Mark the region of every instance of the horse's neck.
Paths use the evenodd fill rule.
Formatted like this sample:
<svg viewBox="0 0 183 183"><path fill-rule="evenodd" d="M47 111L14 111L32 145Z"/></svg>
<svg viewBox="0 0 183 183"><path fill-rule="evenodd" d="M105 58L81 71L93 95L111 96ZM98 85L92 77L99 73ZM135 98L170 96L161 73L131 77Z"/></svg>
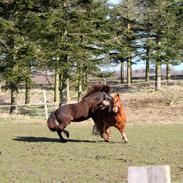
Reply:
<svg viewBox="0 0 183 183"><path fill-rule="evenodd" d="M89 107L90 108L95 107L103 101L101 98L101 95L100 97L96 96L89 96L91 97L86 97L83 101L87 103Z"/></svg>
<svg viewBox="0 0 183 183"><path fill-rule="evenodd" d="M124 111L124 108L122 103L120 101L120 106L119 104L120 107L119 108L121 113L125 112Z"/></svg>

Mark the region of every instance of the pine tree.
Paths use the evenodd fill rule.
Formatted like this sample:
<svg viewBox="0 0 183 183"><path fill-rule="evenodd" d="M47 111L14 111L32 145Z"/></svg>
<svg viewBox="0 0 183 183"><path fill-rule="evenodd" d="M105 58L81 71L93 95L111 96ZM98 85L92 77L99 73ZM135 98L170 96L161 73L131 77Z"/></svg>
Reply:
<svg viewBox="0 0 183 183"><path fill-rule="evenodd" d="M83 86L80 85L87 82L83 81L86 76L86 73L95 68L96 62L92 61L94 55L99 54L104 50L104 41L106 38L107 31L105 31L105 24L107 15L105 12L106 1L84 1L78 0L72 1L68 1L70 0L58 3L57 8L51 9L44 15L45 19L40 32L40 43L47 54L48 63L47 63L50 69L60 68L56 70L61 76L62 80L60 80L60 93L61 103L66 103L66 94L67 83L73 72L77 72L78 78L78 90L81 94ZM59 58L54 60L51 58ZM95 49L97 48L103 48L101 49Z"/></svg>
<svg viewBox="0 0 183 183"><path fill-rule="evenodd" d="M14 113L16 110L16 102L17 104L16 97L17 93L19 84L23 81L25 77L28 77L28 73L30 62L33 58L34 53L34 46L27 40L22 31L22 28L20 24L20 19L22 19L25 9L29 7L30 3L30 1L24 4L24 2L22 1L3 1L0 3L1 5L1 11L0 26L1 32L0 36L1 38L1 42L4 43L5 48L2 54L3 55L3 59L1 61L1 72L3 76L6 81L6 87L11 90L11 103L12 107L10 109L10 113Z"/></svg>
<svg viewBox="0 0 183 183"><path fill-rule="evenodd" d="M177 40L176 36L181 32L177 23L177 18L180 17L176 15L175 11L171 11L173 6L176 10L175 5L177 3L167 0L161 1L155 0L157 1L145 0L146 1L140 0L138 6L141 11L143 15L140 20L142 21L145 26L142 29L142 33L141 38L145 33L145 41L140 40L144 43L143 49L145 53L142 59L146 58L146 81L148 81L149 63L150 60L155 62L156 68L156 76L155 89L160 91L161 87L161 65L166 63L167 67L167 79L171 78L170 77L170 64L177 63L177 58L178 54L176 52L176 46L179 41Z"/></svg>

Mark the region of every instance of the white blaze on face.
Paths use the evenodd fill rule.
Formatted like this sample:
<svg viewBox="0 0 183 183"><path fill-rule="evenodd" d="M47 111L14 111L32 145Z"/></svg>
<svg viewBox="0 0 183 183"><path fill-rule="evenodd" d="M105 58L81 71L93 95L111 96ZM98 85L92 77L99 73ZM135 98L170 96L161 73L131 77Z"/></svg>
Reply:
<svg viewBox="0 0 183 183"><path fill-rule="evenodd" d="M118 107L116 106L113 107L113 112L116 113L118 112Z"/></svg>
<svg viewBox="0 0 183 183"><path fill-rule="evenodd" d="M117 113L119 109L120 108L116 105L115 104L112 109L114 113ZM117 97L116 99L115 94L110 95L114 98L112 99L114 102L114 104L117 102Z"/></svg>
<svg viewBox="0 0 183 183"><path fill-rule="evenodd" d="M104 100L103 103L105 106L110 105L110 102L108 100Z"/></svg>

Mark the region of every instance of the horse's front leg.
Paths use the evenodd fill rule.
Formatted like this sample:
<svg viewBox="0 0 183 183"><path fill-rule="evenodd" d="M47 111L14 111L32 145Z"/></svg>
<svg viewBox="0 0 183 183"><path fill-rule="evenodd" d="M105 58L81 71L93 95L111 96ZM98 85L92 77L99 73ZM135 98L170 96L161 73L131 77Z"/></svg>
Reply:
<svg viewBox="0 0 183 183"><path fill-rule="evenodd" d="M128 141L127 134L126 136L125 132L122 132L121 135L124 142L127 143Z"/></svg>
<svg viewBox="0 0 183 183"><path fill-rule="evenodd" d="M127 136L124 131L125 129L125 125L120 124L122 123L119 123L115 124L115 126L120 132L122 138L122 142L123 140L126 144L128 141L128 140Z"/></svg>
<svg viewBox="0 0 183 183"><path fill-rule="evenodd" d="M106 126L107 125L104 124L100 125L100 129L99 127L100 131L99 129L101 137L103 138L105 142L109 142L108 135L106 132Z"/></svg>
<svg viewBox="0 0 183 183"><path fill-rule="evenodd" d="M108 136L109 135L105 132L104 131L101 135L101 136L104 140L106 142L110 142Z"/></svg>

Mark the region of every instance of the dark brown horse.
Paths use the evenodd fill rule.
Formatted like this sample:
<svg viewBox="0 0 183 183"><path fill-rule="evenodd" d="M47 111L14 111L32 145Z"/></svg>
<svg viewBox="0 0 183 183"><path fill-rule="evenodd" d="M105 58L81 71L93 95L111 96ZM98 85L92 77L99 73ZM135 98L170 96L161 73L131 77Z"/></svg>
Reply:
<svg viewBox="0 0 183 183"><path fill-rule="evenodd" d="M128 140L126 135L124 131L125 131L126 121L126 115L119 95L118 93L113 95L112 96L111 104L110 106L106 106L103 110L99 109L95 112L93 113L92 118L94 120L95 124L93 130L93 134L99 133L103 139L107 142L109 142L110 137L109 128L112 126L116 127L120 132L123 140L126 144Z"/></svg>
<svg viewBox="0 0 183 183"><path fill-rule="evenodd" d="M62 137L62 132L64 132L69 139L69 132L66 130L64 130L67 125L70 124L71 121L78 122L85 120L91 117L94 112L100 108L104 108L104 100L110 100L111 98L109 94L110 89L111 88L107 85L98 84L98 85L91 86L88 90L86 94L82 99L82 100L76 103L68 104L60 106L57 110L51 113L47 121L47 125L50 130L53 131L57 131L58 134L62 142L63 142L67 141ZM55 121L56 121L56 119L59 124L57 125Z"/></svg>

